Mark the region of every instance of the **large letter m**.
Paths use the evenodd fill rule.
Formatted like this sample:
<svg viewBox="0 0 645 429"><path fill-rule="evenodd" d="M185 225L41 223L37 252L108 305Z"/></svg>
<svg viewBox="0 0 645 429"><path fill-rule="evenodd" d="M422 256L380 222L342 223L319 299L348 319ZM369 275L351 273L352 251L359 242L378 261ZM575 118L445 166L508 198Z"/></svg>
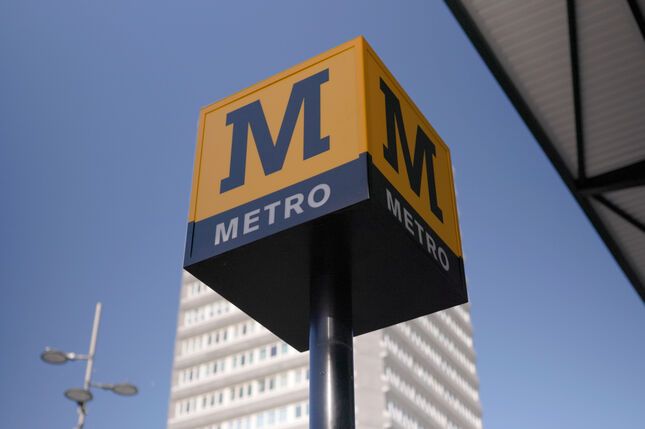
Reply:
<svg viewBox="0 0 645 429"><path fill-rule="evenodd" d="M411 153L404 124L401 106L398 98L382 79L380 79L380 88L385 97L385 118L387 133L387 142L383 147L383 155L385 159L398 174L399 172L397 141L397 130L400 142L410 187L417 196L421 196L421 181L425 165L425 171L431 212L443 223L443 213L438 203L433 160L436 152L435 146L420 126L417 126L414 152Z"/></svg>
<svg viewBox="0 0 645 429"><path fill-rule="evenodd" d="M251 130L265 175L274 173L282 169L300 111L304 108L304 152L303 159L307 159L329 150L329 136L320 138L321 126L321 104L320 86L329 80L329 70L325 69L293 85L279 132L275 143L270 132L262 106L259 100L253 102L227 114L226 125L233 125L231 157L229 176L221 180L220 187L221 194L244 184L245 180L248 139L248 131Z"/></svg>

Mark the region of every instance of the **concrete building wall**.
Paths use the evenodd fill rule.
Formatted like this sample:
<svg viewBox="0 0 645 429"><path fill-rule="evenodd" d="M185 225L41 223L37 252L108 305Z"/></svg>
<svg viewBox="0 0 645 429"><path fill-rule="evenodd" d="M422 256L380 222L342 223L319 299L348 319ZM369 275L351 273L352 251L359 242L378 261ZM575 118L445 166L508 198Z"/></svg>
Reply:
<svg viewBox="0 0 645 429"><path fill-rule="evenodd" d="M168 429L296 429L308 427L308 353L299 353L186 272L183 281L178 319L168 423ZM468 305L452 309L358 337L354 340L355 368L356 421L358 429L396 428L481 428L481 411Z"/></svg>

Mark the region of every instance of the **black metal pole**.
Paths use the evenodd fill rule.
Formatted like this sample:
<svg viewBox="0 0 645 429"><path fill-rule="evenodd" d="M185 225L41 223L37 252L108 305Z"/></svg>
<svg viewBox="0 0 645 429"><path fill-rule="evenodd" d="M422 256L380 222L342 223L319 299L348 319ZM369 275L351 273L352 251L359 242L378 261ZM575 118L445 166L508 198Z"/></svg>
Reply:
<svg viewBox="0 0 645 429"><path fill-rule="evenodd" d="M320 237L314 243L313 273L310 286L310 330L309 336L310 358L310 379L309 384L310 402L309 429L355 429L354 402L353 339L351 289L350 279L346 269L348 263L344 243L331 237ZM338 231L338 238L343 236L342 231Z"/></svg>

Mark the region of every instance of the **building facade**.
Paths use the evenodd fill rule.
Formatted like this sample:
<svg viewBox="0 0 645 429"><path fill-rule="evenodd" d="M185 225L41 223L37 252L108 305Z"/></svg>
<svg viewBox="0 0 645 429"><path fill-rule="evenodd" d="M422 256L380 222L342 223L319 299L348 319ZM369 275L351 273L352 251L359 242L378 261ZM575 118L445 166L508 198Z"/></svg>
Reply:
<svg viewBox="0 0 645 429"><path fill-rule="evenodd" d="M280 340L252 319L189 274L184 272L177 329L168 422L168 429L304 429L308 427L308 353L300 353ZM482 429L482 422L470 318L468 304L354 338L356 422L357 429L403 428L407 429L436 428Z"/></svg>

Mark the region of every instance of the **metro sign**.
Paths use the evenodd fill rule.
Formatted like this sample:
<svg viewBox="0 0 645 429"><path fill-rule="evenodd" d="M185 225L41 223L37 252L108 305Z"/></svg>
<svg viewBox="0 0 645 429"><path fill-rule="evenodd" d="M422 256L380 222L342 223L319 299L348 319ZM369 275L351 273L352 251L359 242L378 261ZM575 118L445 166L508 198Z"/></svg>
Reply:
<svg viewBox="0 0 645 429"><path fill-rule="evenodd" d="M339 236L338 254L350 271L353 306L353 328L356 335L467 302L451 160L447 147L362 36L201 110L184 265L186 269L300 351L308 348L309 281L312 267L316 262L318 236Z"/></svg>

